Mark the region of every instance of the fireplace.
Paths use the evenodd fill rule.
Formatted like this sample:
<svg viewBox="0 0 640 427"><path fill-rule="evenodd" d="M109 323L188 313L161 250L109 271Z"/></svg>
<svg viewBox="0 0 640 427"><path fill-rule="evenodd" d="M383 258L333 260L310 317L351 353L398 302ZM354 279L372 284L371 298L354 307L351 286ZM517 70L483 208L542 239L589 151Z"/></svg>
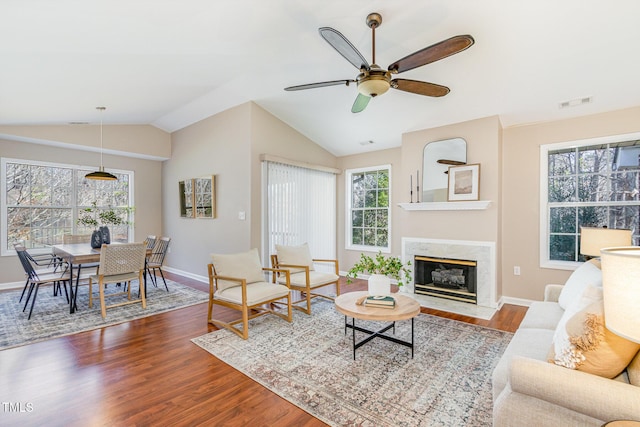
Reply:
<svg viewBox="0 0 640 427"><path fill-rule="evenodd" d="M473 260L464 260L447 258L416 255L414 259L414 291L416 294L432 296L454 300L473 304L477 303L476 282L477 261Z"/></svg>
<svg viewBox="0 0 640 427"><path fill-rule="evenodd" d="M496 242L487 241L451 240L424 238L402 237L402 256L403 262L411 262L414 273L406 282L403 291L411 294L420 302L422 306L442 310L483 318L490 318L499 306L497 295L497 269ZM416 292L416 285L414 281L416 257L421 257L451 260L472 261L476 263L474 281L472 287L475 287L475 304Z"/></svg>

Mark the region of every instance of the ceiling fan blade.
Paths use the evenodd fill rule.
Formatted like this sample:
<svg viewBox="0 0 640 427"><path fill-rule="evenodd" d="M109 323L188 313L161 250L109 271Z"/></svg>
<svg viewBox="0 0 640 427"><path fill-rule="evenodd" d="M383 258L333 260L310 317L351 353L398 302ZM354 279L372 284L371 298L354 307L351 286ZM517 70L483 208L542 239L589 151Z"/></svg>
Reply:
<svg viewBox="0 0 640 427"><path fill-rule="evenodd" d="M394 79L391 83L391 87L400 90L426 96L439 97L447 95L450 91L448 87L426 82L404 79Z"/></svg>
<svg viewBox="0 0 640 427"><path fill-rule="evenodd" d="M308 84L292 86L288 87L283 90L288 91L294 91L301 90L310 89L329 86L340 85L344 85L348 86L351 82L355 82L355 80L336 80L332 81L321 82Z"/></svg>
<svg viewBox="0 0 640 427"><path fill-rule="evenodd" d="M413 53L397 61L389 66L388 70L393 73L400 73L437 61L462 51L474 44L474 38L470 35L458 35L442 41Z"/></svg>
<svg viewBox="0 0 640 427"><path fill-rule="evenodd" d="M364 95L363 95L359 93L352 107L351 112L353 113L357 113L361 112L366 108L368 104L371 99L371 97Z"/></svg>
<svg viewBox="0 0 640 427"><path fill-rule="evenodd" d="M346 39L341 33L334 29L329 27L321 27L319 30L320 35L339 53L359 70L363 68L369 71L370 67L369 64L359 51L355 48L351 42Z"/></svg>

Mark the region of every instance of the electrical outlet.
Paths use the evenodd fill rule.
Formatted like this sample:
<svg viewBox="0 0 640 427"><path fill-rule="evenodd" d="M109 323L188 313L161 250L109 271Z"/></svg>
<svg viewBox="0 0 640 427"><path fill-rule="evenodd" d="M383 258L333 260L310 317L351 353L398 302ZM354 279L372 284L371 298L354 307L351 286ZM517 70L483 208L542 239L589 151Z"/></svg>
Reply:
<svg viewBox="0 0 640 427"><path fill-rule="evenodd" d="M514 275L519 276L521 274L520 267L521 266L514 266L513 273Z"/></svg>
<svg viewBox="0 0 640 427"><path fill-rule="evenodd" d="M239 213L238 211L238 219L241 220L245 220L246 218L246 213L244 211L240 211Z"/></svg>

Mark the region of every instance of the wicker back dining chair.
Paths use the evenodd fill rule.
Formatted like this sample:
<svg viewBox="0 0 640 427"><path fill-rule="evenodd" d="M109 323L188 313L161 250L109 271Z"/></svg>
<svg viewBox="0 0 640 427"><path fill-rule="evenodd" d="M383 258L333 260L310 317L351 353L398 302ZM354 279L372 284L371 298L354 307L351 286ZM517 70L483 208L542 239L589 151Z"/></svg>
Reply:
<svg viewBox="0 0 640 427"><path fill-rule="evenodd" d="M290 271L290 288L300 292L301 298L293 301L293 307L310 315L311 313L311 299L318 297L334 300L333 296L315 292L316 289L331 285L335 285L336 295L340 295L339 271L338 260L334 259L312 259L309 248L307 244L295 246L276 245L276 254L271 255L271 259L272 267L278 269L286 269ZM326 272L316 271L313 264L320 263L333 265L333 272ZM281 275L272 274L272 281L282 283L287 279ZM303 306L297 304L305 302Z"/></svg>
<svg viewBox="0 0 640 427"><path fill-rule="evenodd" d="M168 291L168 287L162 271L162 266L172 238L166 237L162 237L156 240L152 251L147 260L147 265L146 267L152 282L155 287L157 287L157 279L155 274L157 269L159 271L167 291Z"/></svg>
<svg viewBox="0 0 640 427"><path fill-rule="evenodd" d="M69 298L66 283L70 280L69 276L66 272L54 271L38 272L34 267L23 245L14 245L17 254L25 272L27 279L26 287L28 291L23 311L24 312L31 299L31 305L28 317L30 319L33 311L40 286L51 285L59 287L63 283L67 302L69 302Z"/></svg>
<svg viewBox="0 0 640 427"><path fill-rule="evenodd" d="M102 244L100 258L100 262L97 274L90 276L89 281L89 307L93 307L93 281L98 283L102 318L106 318L106 309L140 302L143 308L146 308L146 300L143 276L145 266L146 248L144 243L112 244L112 245ZM112 292L106 295L105 288L105 284L112 283L122 283L127 282L126 291ZM135 300L131 300L131 281L138 279L139 289L139 298ZM127 301L115 303L107 306L105 302L106 298L127 295Z"/></svg>
<svg viewBox="0 0 640 427"><path fill-rule="evenodd" d="M91 241L91 234L64 234L63 237L63 244L71 244L90 243Z"/></svg>

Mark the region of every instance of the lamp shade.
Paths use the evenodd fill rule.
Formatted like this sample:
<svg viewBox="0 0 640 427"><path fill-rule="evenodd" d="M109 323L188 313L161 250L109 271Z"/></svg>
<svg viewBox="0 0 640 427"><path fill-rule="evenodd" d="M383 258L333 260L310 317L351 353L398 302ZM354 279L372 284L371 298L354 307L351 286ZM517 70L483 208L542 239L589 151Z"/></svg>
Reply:
<svg viewBox="0 0 640 427"><path fill-rule="evenodd" d="M581 227L580 253L587 256L596 257L600 257L600 250L603 248L626 246L631 245L632 239L632 235L631 230L625 229L597 228L595 227Z"/></svg>
<svg viewBox="0 0 640 427"><path fill-rule="evenodd" d="M612 332L624 338L640 343L640 247L633 246L617 247L605 248L601 250L601 263L603 279L604 313L606 327Z"/></svg>

